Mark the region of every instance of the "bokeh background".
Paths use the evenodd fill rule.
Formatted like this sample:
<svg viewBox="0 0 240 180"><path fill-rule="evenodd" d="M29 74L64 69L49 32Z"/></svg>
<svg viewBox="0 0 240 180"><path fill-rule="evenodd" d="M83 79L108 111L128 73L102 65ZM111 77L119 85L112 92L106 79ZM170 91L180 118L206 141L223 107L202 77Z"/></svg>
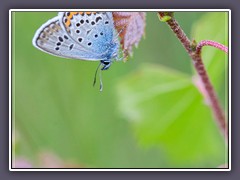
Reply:
<svg viewBox="0 0 240 180"><path fill-rule="evenodd" d="M57 15L57 12L12 12L12 72L13 76L12 87L13 98L12 105L12 147L13 167L25 168L29 167L42 168L62 167L95 168L215 168L228 162L227 156L228 152L223 138L215 124L212 114L203 97L196 87L197 79L190 59L178 40L165 23L160 22L155 12L147 12L145 37L140 42L138 48L134 48L132 57L126 62L115 62L108 71L102 72L104 87L103 92L99 92L99 86L92 87L94 74L98 63L60 58L42 52L33 47L32 39L36 30L49 19ZM199 41L205 39L214 40L228 46L228 13L222 12L176 12L175 17L189 38ZM203 58L223 108L227 110L227 90L228 58L224 53L211 47L203 47Z"/></svg>

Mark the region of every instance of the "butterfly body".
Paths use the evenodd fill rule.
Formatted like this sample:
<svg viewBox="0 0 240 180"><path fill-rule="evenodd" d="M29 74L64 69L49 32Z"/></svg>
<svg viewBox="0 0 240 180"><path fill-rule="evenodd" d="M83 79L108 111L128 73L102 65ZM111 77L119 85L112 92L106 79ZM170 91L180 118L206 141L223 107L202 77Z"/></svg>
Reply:
<svg viewBox="0 0 240 180"><path fill-rule="evenodd" d="M51 19L45 23L37 30L33 39L33 45L42 51L57 56L67 58L84 60L93 61L100 61L102 66L101 70L107 70L111 66L113 59L118 59L119 46L120 48L118 37L114 27L113 17L111 12L60 12L57 17Z"/></svg>

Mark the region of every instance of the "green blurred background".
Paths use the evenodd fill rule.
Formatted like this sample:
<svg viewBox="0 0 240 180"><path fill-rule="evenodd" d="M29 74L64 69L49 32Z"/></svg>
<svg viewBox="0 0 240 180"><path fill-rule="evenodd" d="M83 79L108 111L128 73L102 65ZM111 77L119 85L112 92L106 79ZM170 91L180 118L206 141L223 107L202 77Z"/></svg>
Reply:
<svg viewBox="0 0 240 180"><path fill-rule="evenodd" d="M74 167L97 168L214 168L227 162L227 149L222 136L216 126L212 114L202 96L198 91L193 82L194 73L190 59L178 40L165 23L159 21L155 12L148 12L146 19L146 32L137 49L134 47L134 54L127 63L115 62L108 71L103 72L104 91L99 93L99 86L92 87L94 74L98 63L85 61L72 60L56 57L42 52L33 47L32 39L36 30L49 19L57 15L57 12L12 12L12 34L13 112L13 161L23 167L27 162L30 167ZM189 38L199 41L203 39L214 40L227 45L228 41L228 14L223 12L176 12L175 17ZM228 58L224 53L211 47L203 47L203 57L223 107L227 110L227 78Z"/></svg>

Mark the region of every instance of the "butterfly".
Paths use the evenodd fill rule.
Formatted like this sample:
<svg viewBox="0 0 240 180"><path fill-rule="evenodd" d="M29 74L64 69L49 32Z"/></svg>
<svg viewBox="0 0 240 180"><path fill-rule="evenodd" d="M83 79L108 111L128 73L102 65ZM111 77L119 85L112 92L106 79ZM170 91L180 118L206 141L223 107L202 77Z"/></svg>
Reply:
<svg viewBox="0 0 240 180"><path fill-rule="evenodd" d="M52 18L42 25L36 32L33 38L32 42L35 47L47 53L57 56L67 58L83 60L92 61L101 61L96 71L93 84L95 85L96 81L96 77L99 67L101 67L101 70L105 70L109 69L113 61L113 59L120 60L119 55L120 44L119 40L118 35L114 26L113 16L111 12L59 12L57 17ZM102 91L102 81L100 75L100 91Z"/></svg>

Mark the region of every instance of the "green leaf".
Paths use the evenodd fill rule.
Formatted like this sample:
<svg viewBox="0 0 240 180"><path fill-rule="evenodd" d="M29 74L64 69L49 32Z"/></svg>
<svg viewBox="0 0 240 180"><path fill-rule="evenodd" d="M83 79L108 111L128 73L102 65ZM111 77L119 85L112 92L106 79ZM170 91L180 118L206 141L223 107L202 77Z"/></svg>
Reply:
<svg viewBox="0 0 240 180"><path fill-rule="evenodd" d="M224 155L225 151L223 139L213 120L210 109L205 104L202 96L193 84L190 77L180 73L164 67L153 65L144 65L136 72L122 79L118 86L119 100L119 107L124 115L131 123L140 144L146 147L157 147L165 152L164 156L176 167L215 167L225 162Z"/></svg>
<svg viewBox="0 0 240 180"><path fill-rule="evenodd" d="M204 99L196 87L192 82L192 78L161 66L145 65L136 72L123 78L118 87L120 100L119 108L124 115L131 123L137 138L140 144L146 147L157 147L165 152L164 156L176 167L216 167L220 164L226 163L225 155L226 155L224 140L220 134L209 107L205 104ZM208 13L195 23L193 33L193 37L198 42L205 39L213 40L225 44L227 39L227 33L226 29L227 25L226 13ZM204 47L203 52L203 60L215 88L220 91L225 88L225 81L223 74L227 66L227 59L225 54L219 50L212 47ZM225 102L225 90L221 99Z"/></svg>

